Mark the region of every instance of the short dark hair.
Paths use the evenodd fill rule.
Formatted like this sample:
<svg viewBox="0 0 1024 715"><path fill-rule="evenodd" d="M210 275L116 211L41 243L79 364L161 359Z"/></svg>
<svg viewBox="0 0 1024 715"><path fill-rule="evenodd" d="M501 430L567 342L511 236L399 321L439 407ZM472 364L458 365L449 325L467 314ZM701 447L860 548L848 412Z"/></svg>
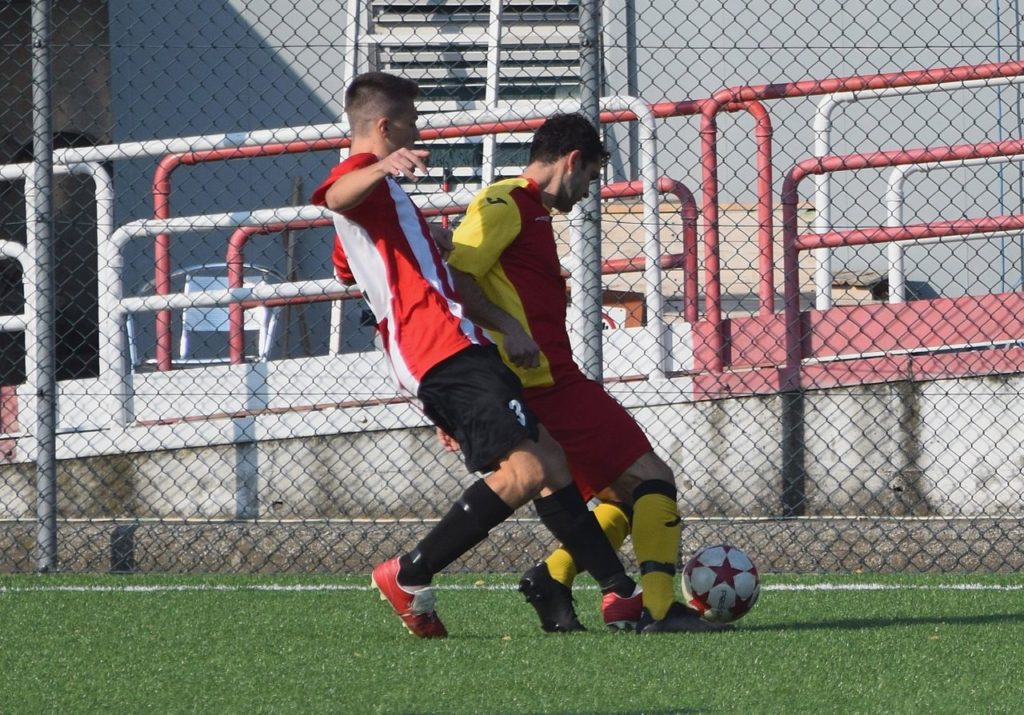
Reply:
<svg viewBox="0 0 1024 715"><path fill-rule="evenodd" d="M356 125L382 117L392 117L410 103L415 101L419 94L419 87L414 81L384 72L368 72L356 76L345 91L345 110L353 130L357 129Z"/></svg>
<svg viewBox="0 0 1024 715"><path fill-rule="evenodd" d="M554 115L548 119L536 130L530 149L529 162L551 163L575 150L579 150L584 163L599 161L603 163L609 158L596 127L586 117L578 113Z"/></svg>

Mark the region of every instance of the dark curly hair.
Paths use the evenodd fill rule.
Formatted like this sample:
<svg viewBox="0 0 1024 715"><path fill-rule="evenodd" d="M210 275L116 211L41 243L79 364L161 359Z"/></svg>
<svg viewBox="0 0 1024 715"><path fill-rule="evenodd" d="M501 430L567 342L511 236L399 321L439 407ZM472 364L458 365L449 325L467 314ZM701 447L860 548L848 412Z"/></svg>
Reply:
<svg viewBox="0 0 1024 715"><path fill-rule="evenodd" d="M594 125L585 117L578 113L553 115L545 121L534 135L529 154L529 162L551 163L575 150L579 150L584 164L596 161L607 162L608 154Z"/></svg>

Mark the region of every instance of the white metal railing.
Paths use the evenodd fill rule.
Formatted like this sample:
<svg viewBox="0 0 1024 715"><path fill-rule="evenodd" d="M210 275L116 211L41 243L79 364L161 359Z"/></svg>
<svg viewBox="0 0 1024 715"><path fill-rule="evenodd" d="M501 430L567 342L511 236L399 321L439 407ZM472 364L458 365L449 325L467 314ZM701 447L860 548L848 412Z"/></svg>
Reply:
<svg viewBox="0 0 1024 715"><path fill-rule="evenodd" d="M825 95L819 100L812 122L814 137L813 156L818 157L832 155L832 113L839 105L870 99L942 92L1020 84L1024 83L1024 75L977 80L962 81L934 84L843 92ZM815 213L814 232L824 233L833 230L832 205L832 174L826 173L815 177ZM820 310L829 309L832 305L831 287L833 278L831 262L831 249L821 248L814 251L815 263L816 308Z"/></svg>
<svg viewBox="0 0 1024 715"><path fill-rule="evenodd" d="M1024 161L1024 155L1002 156L939 162L932 162L894 167L889 175L885 200L886 204L888 226L904 226L905 185L908 176L915 173L928 173L936 170L960 167L981 166ZM906 277L904 260L905 248L904 242L893 242L888 244L887 249L889 293L889 302L894 303L904 302L906 294ZM1020 236L1020 231L980 234L976 237L957 237L958 240L990 240L1001 237ZM923 239L912 243L918 245L943 241L943 239Z"/></svg>
<svg viewBox="0 0 1024 715"><path fill-rule="evenodd" d="M99 162L134 159L197 151L239 148L281 143L313 142L323 139L334 139L348 137L349 131L346 122L215 134L197 135L186 137L127 142L86 147L58 149L54 151L53 158L55 164L70 164L86 162Z"/></svg>
<svg viewBox="0 0 1024 715"><path fill-rule="evenodd" d="M239 212L134 221L118 228L100 248L98 287L100 302L100 377L108 392L107 413L112 423L124 427L133 420L132 407L133 389L130 371L126 364L127 342L123 324L124 315L131 312L194 307L224 307L233 303L251 299L264 300L349 292L354 290L334 278L252 286L196 293L180 293L133 297L125 297L123 293L123 249L131 239L152 238L160 234L175 234L318 219L330 216L330 211L316 205L294 208L268 209L249 212Z"/></svg>
<svg viewBox="0 0 1024 715"><path fill-rule="evenodd" d="M273 143L307 142L347 136L348 128L342 123L336 123L141 141L54 150L55 173L89 173L96 182L100 343L100 383L105 386L104 409L112 425L125 426L132 421L132 375L126 361L127 341L123 324L124 315L130 312L195 307L222 307L238 301L298 297L350 290L335 279L275 284L202 293L128 297L123 295L123 248L130 240L172 234L329 217L327 210L312 206L134 221L113 230L113 190L108 173L99 162L133 159L202 150L249 147ZM631 111L638 119L641 147L640 177L643 187L643 218L647 322L646 329L654 345L652 378L664 377L669 356L667 327L663 314L661 255L657 157L654 118L647 104L633 97L618 96L601 99L602 111ZM429 128L468 127L543 118L559 112L575 112L581 108L577 99L540 102L514 102L498 107L426 117ZM29 249L16 245L0 245L0 251L22 262L28 286L33 279L32 240L35 231L34 216L28 215ZM457 202L468 202L469 193L461 191L453 195L438 194L415 197L420 206L449 206ZM25 316L8 318L3 324L10 329L25 329L30 342L32 329L31 304L28 300ZM3 179L26 179L28 164L3 167ZM578 277L581 266L570 266L570 283L576 283L574 295L582 295ZM570 249L577 249L582 237L578 228L570 225ZM34 418L27 403L22 409L23 424L32 425ZM601 296L588 296L583 299L599 301ZM570 326L579 333L580 325Z"/></svg>
<svg viewBox="0 0 1024 715"><path fill-rule="evenodd" d="M39 283L37 268L38 258L37 223L31 209L35 187L31 163L0 165L0 180L7 181L23 180L25 184L26 230L26 242L24 246L14 241L0 241L0 252L3 256L17 260L21 266L25 303L24 313L20 316L5 316L0 327L4 332L25 331L25 357L26 381L23 390L25 395L34 395L38 390L36 385L38 357L34 349L39 293L34 289ZM101 163L90 162L61 165L55 164L52 171L57 175L89 175L94 183L94 198L96 206L97 238L99 246L108 243L113 230L114 190L109 172ZM34 425L36 421L36 401L28 398L19 405L19 421L23 424ZM29 455L34 455L36 448L33 432L25 432L30 439L21 443L20 450Z"/></svg>
<svg viewBox="0 0 1024 715"><path fill-rule="evenodd" d="M601 109L608 111L632 111L638 118L640 142L642 147L639 174L644 187L644 211L642 223L646 237L644 242L646 295L645 299L648 312L648 327L658 347L658 375L663 375L666 358L666 335L661 288L661 266L656 258L661 252L659 226L657 180L659 176L654 119L648 105L635 97L614 96L601 99ZM233 133L202 135L165 140L153 140L57 150L53 159L59 163L118 160L161 156L168 153L257 146L270 143L290 143L348 136L345 124L322 124ZM429 129L470 128L480 124L498 124L529 119L542 119L556 113L580 111L580 102L574 99L539 102L513 102L497 107L426 116L424 123ZM570 252L576 254L583 239L578 230L571 232ZM578 318L571 327L577 334L585 331ZM579 276L580 266L569 266L571 276ZM583 295L578 285L574 285L574 295ZM579 284L578 278L571 277L569 282Z"/></svg>

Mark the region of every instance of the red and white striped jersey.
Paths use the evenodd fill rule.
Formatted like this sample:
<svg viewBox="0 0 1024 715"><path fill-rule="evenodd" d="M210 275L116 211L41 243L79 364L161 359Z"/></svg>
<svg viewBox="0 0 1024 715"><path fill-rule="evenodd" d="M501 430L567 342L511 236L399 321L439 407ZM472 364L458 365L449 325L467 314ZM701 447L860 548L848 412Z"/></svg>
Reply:
<svg viewBox="0 0 1024 715"><path fill-rule="evenodd" d="M416 394L422 376L435 365L472 344L490 344L482 330L465 316L448 269L431 237L424 218L409 196L392 177L387 177L356 207L333 215L337 236L333 252L337 271L346 264L373 312L396 383ZM314 204L325 205L326 190L345 173L371 165L380 160L374 154L364 153L351 156L335 167L311 197Z"/></svg>

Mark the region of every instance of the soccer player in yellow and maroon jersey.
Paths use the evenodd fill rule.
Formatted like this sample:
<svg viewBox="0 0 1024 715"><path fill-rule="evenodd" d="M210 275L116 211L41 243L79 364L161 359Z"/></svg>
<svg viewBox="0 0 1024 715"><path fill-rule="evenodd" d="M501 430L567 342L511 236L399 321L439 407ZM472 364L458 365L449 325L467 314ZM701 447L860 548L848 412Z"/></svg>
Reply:
<svg viewBox="0 0 1024 715"><path fill-rule="evenodd" d="M574 484L561 449L522 400L520 381L502 362L489 338L465 315L440 252L423 217L395 177L414 179L424 172L428 151L413 148L418 137L415 82L377 71L357 76L345 92L345 106L352 132L351 155L334 168L313 194L313 202L333 210L336 233L335 264L343 257L373 311L395 382L420 400L429 419L461 441L468 469L488 474L468 487L444 516L409 552L375 566L371 580L411 632L422 638L446 637L447 631L436 612L431 581L436 574L488 536L488 532L531 499L544 523L598 581L607 599L615 602L632 600L637 591ZM339 276L346 276L340 265L336 265Z"/></svg>
<svg viewBox="0 0 1024 715"><path fill-rule="evenodd" d="M675 599L674 585L681 529L674 478L670 468L655 454L645 434L625 409L598 384L584 375L573 360L566 324L566 282L562 276L551 220L551 210L567 212L590 190L608 156L593 125L579 114L553 116L535 132L526 169L520 177L496 182L482 190L473 200L453 237L453 249L447 260L469 317L489 330L505 361L522 380L526 402L565 450L575 482L586 499L597 495L603 502L593 510L611 544L618 549L631 529L641 575L643 611L633 615L604 607L605 622L612 628L636 627L639 633L721 630ZM582 630L572 605L571 586L578 569L569 553L560 548L525 574L519 588L539 613L544 631Z"/></svg>

